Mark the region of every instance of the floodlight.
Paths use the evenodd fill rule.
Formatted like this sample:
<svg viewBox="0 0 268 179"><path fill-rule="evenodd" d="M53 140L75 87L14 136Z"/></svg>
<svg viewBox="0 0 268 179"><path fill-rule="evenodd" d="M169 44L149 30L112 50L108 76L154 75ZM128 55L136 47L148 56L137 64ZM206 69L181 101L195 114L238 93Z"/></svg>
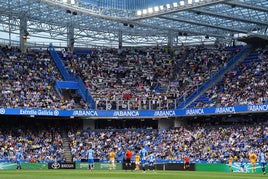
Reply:
<svg viewBox="0 0 268 179"><path fill-rule="evenodd" d="M195 3L198 3L199 1L200 0L195 0Z"/></svg>
<svg viewBox="0 0 268 179"><path fill-rule="evenodd" d="M158 12L159 11L159 7L157 6L155 6L154 9L155 12Z"/></svg>
<svg viewBox="0 0 268 179"><path fill-rule="evenodd" d="M148 12L149 14L153 13L153 8L148 8Z"/></svg>
<svg viewBox="0 0 268 179"><path fill-rule="evenodd" d="M138 16L141 16L142 15L142 11L140 10L138 10L137 13Z"/></svg>
<svg viewBox="0 0 268 179"><path fill-rule="evenodd" d="M176 2L174 2L173 5L174 8L178 7L178 3Z"/></svg>
<svg viewBox="0 0 268 179"><path fill-rule="evenodd" d="M192 0L188 0L188 4L192 4Z"/></svg>
<svg viewBox="0 0 268 179"><path fill-rule="evenodd" d="M67 3L67 0L62 0L63 3Z"/></svg>
<svg viewBox="0 0 268 179"><path fill-rule="evenodd" d="M70 2L72 6L73 5L75 4L75 0L71 0Z"/></svg>
<svg viewBox="0 0 268 179"><path fill-rule="evenodd" d="M171 8L170 4L166 4L166 8L169 9Z"/></svg>
<svg viewBox="0 0 268 179"><path fill-rule="evenodd" d="M146 15L147 13L147 9L143 9L142 13L144 14L142 15Z"/></svg>
<svg viewBox="0 0 268 179"><path fill-rule="evenodd" d="M163 4L162 6L161 4L159 8L161 9L159 10L161 10L165 9L164 8Z"/></svg>
<svg viewBox="0 0 268 179"><path fill-rule="evenodd" d="M183 6L185 5L185 2L184 1L180 1L180 5Z"/></svg>

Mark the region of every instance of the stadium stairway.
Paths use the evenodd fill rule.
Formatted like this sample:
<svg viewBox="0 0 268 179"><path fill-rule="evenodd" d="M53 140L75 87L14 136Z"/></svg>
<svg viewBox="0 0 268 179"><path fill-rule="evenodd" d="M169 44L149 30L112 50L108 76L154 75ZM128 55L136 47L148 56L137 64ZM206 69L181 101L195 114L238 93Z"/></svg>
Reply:
<svg viewBox="0 0 268 179"><path fill-rule="evenodd" d="M235 67L238 63L247 58L254 49L255 48L251 45L249 44L244 47L235 55L229 60L227 65L223 67L216 73L206 82L191 94L185 99L183 98L185 97L181 97L177 99L177 109L184 109L186 108L192 103L196 100L203 94L204 94L207 89L208 89L213 85L220 81L223 77L225 73L226 73Z"/></svg>
<svg viewBox="0 0 268 179"><path fill-rule="evenodd" d="M87 89L83 81L80 76L74 75L69 73L66 69L64 64L62 60L59 56L52 44L50 44L49 49L49 50L51 57L56 65L56 66L60 72L63 77L65 83L66 83L65 85L69 83L69 87L66 87L66 89L73 89L75 88L71 88L73 83L76 83L77 85L77 94L79 94L82 98L83 100L87 102L87 103L90 107L90 109L95 109L96 107L95 102L93 98ZM55 87L60 94L61 92L61 88L58 87L58 85L55 85ZM59 84L59 82L55 82L58 84Z"/></svg>
<svg viewBox="0 0 268 179"><path fill-rule="evenodd" d="M70 142L66 131L63 131L62 134L63 145L64 153L65 162L73 162L73 159L70 146Z"/></svg>

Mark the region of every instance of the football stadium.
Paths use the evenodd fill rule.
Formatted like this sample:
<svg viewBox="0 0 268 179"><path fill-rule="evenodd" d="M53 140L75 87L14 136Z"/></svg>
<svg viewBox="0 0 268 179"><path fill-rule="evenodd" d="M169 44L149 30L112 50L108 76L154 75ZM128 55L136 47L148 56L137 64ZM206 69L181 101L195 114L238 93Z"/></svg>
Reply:
<svg viewBox="0 0 268 179"><path fill-rule="evenodd" d="M144 179L171 178L203 179L217 178L221 179L234 178L267 178L268 146L268 76L268 9L268 0L26 0L0 0L0 139L0 177L5 179L14 178L26 179L36 178L65 179L86 178L129 178Z"/></svg>

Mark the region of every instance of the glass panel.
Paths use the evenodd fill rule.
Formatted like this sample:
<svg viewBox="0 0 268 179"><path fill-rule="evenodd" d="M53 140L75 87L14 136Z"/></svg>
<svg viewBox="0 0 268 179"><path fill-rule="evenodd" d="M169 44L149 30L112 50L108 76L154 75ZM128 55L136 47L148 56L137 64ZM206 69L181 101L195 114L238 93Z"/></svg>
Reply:
<svg viewBox="0 0 268 179"><path fill-rule="evenodd" d="M115 9L134 10L143 9L147 9L147 8L161 5L172 4L175 2L179 3L181 1L177 0L178 1L174 0L80 0L82 1L96 5L102 7L110 8Z"/></svg>

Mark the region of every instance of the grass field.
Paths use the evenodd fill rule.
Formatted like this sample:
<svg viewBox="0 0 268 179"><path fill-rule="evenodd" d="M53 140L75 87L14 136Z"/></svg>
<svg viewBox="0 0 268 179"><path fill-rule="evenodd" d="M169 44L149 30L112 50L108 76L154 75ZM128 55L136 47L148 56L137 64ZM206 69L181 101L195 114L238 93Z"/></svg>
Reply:
<svg viewBox="0 0 268 179"><path fill-rule="evenodd" d="M182 171L155 171L157 172L147 171L146 173L142 173L142 171L124 171L120 170L116 171L106 171L100 170L91 172L87 170L24 170L20 171L12 170L4 170L0 172L0 178L3 179L107 179L105 178L114 179L172 179L251 179L268 178L268 176L261 173L238 173L204 172Z"/></svg>

